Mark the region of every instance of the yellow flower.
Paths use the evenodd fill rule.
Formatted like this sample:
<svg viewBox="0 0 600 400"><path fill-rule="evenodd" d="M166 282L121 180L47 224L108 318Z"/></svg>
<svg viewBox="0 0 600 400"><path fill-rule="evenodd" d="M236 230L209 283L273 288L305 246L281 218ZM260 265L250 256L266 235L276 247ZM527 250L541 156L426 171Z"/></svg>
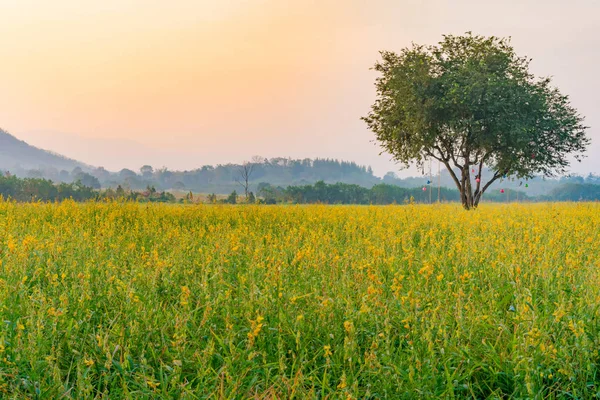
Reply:
<svg viewBox="0 0 600 400"><path fill-rule="evenodd" d="M188 304L188 300L190 296L191 292L189 288L186 286L182 286L181 288L180 303L183 307L184 306Z"/></svg>
<svg viewBox="0 0 600 400"><path fill-rule="evenodd" d="M353 323L350 321L345 321L343 325L344 325L344 328L347 333L352 333L354 328Z"/></svg>
<svg viewBox="0 0 600 400"><path fill-rule="evenodd" d="M340 379L340 381L338 385L337 386L338 389L343 389L347 387L347 380L346 375L347 374L343 373Z"/></svg>
<svg viewBox="0 0 600 400"><path fill-rule="evenodd" d="M149 387L153 389L156 389L159 385L160 387L160 383L158 382L154 382L150 380L147 380L146 382Z"/></svg>
<svg viewBox="0 0 600 400"><path fill-rule="evenodd" d="M432 265L428 264L424 265L419 271L419 274L423 275L427 280L433 273L434 269Z"/></svg>
<svg viewBox="0 0 600 400"><path fill-rule="evenodd" d="M255 321L250 321L251 323L251 328L250 333L249 331L247 335L248 339L248 345L251 346L255 343L255 340L258 336L263 326L262 322L264 319L262 316L258 315Z"/></svg>

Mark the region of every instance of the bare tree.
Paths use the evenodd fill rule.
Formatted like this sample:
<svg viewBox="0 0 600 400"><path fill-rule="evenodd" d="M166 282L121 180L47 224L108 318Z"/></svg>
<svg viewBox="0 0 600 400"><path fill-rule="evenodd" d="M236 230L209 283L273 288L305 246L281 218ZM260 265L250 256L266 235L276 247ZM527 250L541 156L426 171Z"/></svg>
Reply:
<svg viewBox="0 0 600 400"><path fill-rule="evenodd" d="M245 197L247 201L249 192L249 181L251 177L254 170L255 164L250 162L244 162L239 168L238 172L239 176L236 180L244 189Z"/></svg>
<svg viewBox="0 0 600 400"><path fill-rule="evenodd" d="M263 157L254 155L250 162L246 161L239 167L238 172L239 176L236 180L244 189L245 197L248 201L249 193L249 182L254 171L256 166L261 163L265 160Z"/></svg>

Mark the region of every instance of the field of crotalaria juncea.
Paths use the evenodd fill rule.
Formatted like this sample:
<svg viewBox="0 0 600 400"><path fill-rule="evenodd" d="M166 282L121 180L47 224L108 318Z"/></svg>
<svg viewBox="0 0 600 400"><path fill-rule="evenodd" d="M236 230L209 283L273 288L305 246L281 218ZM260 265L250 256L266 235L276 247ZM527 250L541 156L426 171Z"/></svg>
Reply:
<svg viewBox="0 0 600 400"><path fill-rule="evenodd" d="M365 398L508 397L591 398L600 392L600 204L483 205L476 212L465 212L458 205L400 206L188 206L105 203L18 204L0 201L0 397L5 398L298 398Z"/></svg>

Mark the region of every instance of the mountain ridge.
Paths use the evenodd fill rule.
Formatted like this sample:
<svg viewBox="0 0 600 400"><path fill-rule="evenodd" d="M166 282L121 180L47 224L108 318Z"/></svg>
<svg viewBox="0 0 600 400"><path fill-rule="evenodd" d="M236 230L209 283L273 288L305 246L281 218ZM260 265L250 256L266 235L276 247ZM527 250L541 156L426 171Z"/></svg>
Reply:
<svg viewBox="0 0 600 400"><path fill-rule="evenodd" d="M23 169L25 170L55 168L53 169L71 171L78 167L84 170L91 170L93 167L79 161L64 156L60 154L33 146L0 128L0 169L4 170Z"/></svg>

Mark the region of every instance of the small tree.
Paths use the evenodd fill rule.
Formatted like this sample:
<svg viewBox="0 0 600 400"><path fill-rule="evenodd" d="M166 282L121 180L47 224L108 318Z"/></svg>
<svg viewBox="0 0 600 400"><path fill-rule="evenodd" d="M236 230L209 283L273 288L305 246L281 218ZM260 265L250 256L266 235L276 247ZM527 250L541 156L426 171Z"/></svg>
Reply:
<svg viewBox="0 0 600 400"><path fill-rule="evenodd" d="M207 199L209 203L214 204L217 202L217 195L214 193L207 195Z"/></svg>
<svg viewBox="0 0 600 400"><path fill-rule="evenodd" d="M101 187L100 181L97 178L90 174L85 172L80 172L75 176L75 180L80 182L85 186L90 187L94 189L100 189Z"/></svg>
<svg viewBox="0 0 600 400"><path fill-rule="evenodd" d="M148 165L145 165L140 168L140 172L144 179L151 179L153 175L154 171L152 166Z"/></svg>
<svg viewBox="0 0 600 400"><path fill-rule="evenodd" d="M249 192L249 194L247 202L250 204L254 204L256 202L256 198L253 192Z"/></svg>
<svg viewBox="0 0 600 400"><path fill-rule="evenodd" d="M236 204L237 202L237 196L238 196L236 191L235 190L228 196L227 201L227 203L232 204Z"/></svg>
<svg viewBox="0 0 600 400"><path fill-rule="evenodd" d="M507 39L477 36L468 33L463 36L445 36L437 46L414 45L397 53L381 51L382 60L377 62L374 69L382 75L376 81L377 98L368 116L363 118L382 146L405 168L414 163L422 168L426 159L435 159L444 164L460 192L462 204L467 209L477 207L483 194L493 182L505 176L530 178L538 174L552 176L564 172L569 164L566 155L573 154L578 161L589 143L583 119L569 103L568 98L552 86L549 78L537 79L529 72L529 58L518 57ZM482 174L484 165L492 172L485 183Z"/></svg>
<svg viewBox="0 0 600 400"><path fill-rule="evenodd" d="M244 188L244 192L246 200L248 199L249 191L249 181L251 177L254 170L255 164L250 162L245 162L239 167L238 172L239 176L236 181Z"/></svg>

